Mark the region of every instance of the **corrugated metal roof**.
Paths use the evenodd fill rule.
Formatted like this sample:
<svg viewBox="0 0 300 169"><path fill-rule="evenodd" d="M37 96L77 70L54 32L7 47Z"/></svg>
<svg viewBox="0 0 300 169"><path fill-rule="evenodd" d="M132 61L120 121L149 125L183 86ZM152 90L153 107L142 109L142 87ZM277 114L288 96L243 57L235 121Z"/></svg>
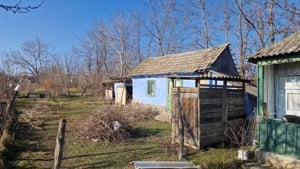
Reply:
<svg viewBox="0 0 300 169"><path fill-rule="evenodd" d="M265 58L274 57L282 55L291 54L300 52L300 31L297 32L278 42L274 44L267 48L264 48L260 50L256 53L250 56L248 60L250 62L256 63L259 59Z"/></svg>
<svg viewBox="0 0 300 169"><path fill-rule="evenodd" d="M150 57L145 60L139 65L131 72L130 71L129 76L144 75L156 75L160 74L181 73L191 73L200 70L206 69L217 60L217 59L230 44L225 44L216 47L195 51L187 52L176 54L167 55L159 57Z"/></svg>
<svg viewBox="0 0 300 169"><path fill-rule="evenodd" d="M231 81L244 82L248 82L252 80L250 79L240 77L242 76L238 76L226 75L226 74L214 71L208 71L205 73L203 73L197 76L188 76L173 74L169 76L168 77L168 78L175 79L201 79L218 80L226 80ZM209 75L208 72L211 72L215 75L211 76Z"/></svg>

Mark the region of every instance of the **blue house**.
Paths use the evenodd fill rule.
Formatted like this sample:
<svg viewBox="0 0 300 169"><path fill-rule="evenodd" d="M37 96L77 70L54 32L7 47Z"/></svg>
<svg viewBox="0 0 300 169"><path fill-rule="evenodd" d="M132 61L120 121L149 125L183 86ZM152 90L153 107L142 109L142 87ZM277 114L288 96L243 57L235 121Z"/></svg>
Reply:
<svg viewBox="0 0 300 169"><path fill-rule="evenodd" d="M200 50L168 55L157 57L150 57L145 60L127 75L132 78L132 102L164 107L165 108L170 108L171 104L171 87L196 87L197 85L195 80L185 79L175 79L174 84L169 77L173 76L186 77L198 77L202 75L213 77L219 74L233 76L239 76L238 72L236 68L230 51L229 44L225 44L211 48ZM215 81L207 80L202 83L211 84L216 83ZM218 81L217 83L222 83L222 81Z"/></svg>

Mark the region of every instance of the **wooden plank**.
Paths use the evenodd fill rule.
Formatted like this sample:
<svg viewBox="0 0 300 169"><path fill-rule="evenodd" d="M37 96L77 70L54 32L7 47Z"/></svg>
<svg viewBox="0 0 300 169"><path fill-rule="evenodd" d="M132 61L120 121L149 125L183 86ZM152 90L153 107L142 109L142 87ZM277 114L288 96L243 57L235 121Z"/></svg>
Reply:
<svg viewBox="0 0 300 169"><path fill-rule="evenodd" d="M215 123L204 123L200 125L200 127L202 130L201 131L206 129L217 128L223 127L224 123L222 122L217 122Z"/></svg>
<svg viewBox="0 0 300 169"><path fill-rule="evenodd" d="M244 105L244 99L236 98L230 98L229 101L229 105Z"/></svg>
<svg viewBox="0 0 300 169"><path fill-rule="evenodd" d="M230 94L229 92L228 97L229 98L244 98L244 93L240 92L236 93L232 93Z"/></svg>
<svg viewBox="0 0 300 169"><path fill-rule="evenodd" d="M218 98L222 98L222 93L201 93L199 97L201 99L205 99Z"/></svg>
<svg viewBox="0 0 300 169"><path fill-rule="evenodd" d="M232 110L232 112L236 111L240 111L244 112L244 106L243 105L240 105L236 106L230 106L228 107L228 111L231 112Z"/></svg>
<svg viewBox="0 0 300 169"><path fill-rule="evenodd" d="M217 105L213 104L202 104L202 99L201 102L201 106L200 104L201 108L200 112L207 110L213 109L211 110L216 109L222 109L222 105L221 104Z"/></svg>
<svg viewBox="0 0 300 169"><path fill-rule="evenodd" d="M226 123L225 124L224 128L226 129L227 128L228 112L228 101L227 94L228 94L226 89L227 85L227 81L225 81L223 85L224 85L223 88L223 93L222 100L223 98L222 107L222 122Z"/></svg>
<svg viewBox="0 0 300 169"><path fill-rule="evenodd" d="M203 117L216 116L215 114L218 114L218 116L222 116L222 109L220 108L217 108L213 109L207 109L201 110L201 114Z"/></svg>
<svg viewBox="0 0 300 169"><path fill-rule="evenodd" d="M207 88L201 88L200 90L201 94L207 94L205 93L209 94L214 93L218 93L222 94L223 91L221 87L221 89Z"/></svg>
<svg viewBox="0 0 300 169"><path fill-rule="evenodd" d="M198 93L180 93L180 97L183 98L191 98L198 99L199 97Z"/></svg>
<svg viewBox="0 0 300 169"><path fill-rule="evenodd" d="M201 118L213 118L222 117L222 115L221 111L210 111L208 110L204 112L202 110L201 114ZM222 109L217 109L220 110Z"/></svg>
<svg viewBox="0 0 300 169"><path fill-rule="evenodd" d="M244 110L242 108L241 110L229 111L228 116L233 116L245 114Z"/></svg>
<svg viewBox="0 0 300 169"><path fill-rule="evenodd" d="M236 115L247 114L243 111L245 110L239 110L241 111L235 110L237 111L229 111L228 116L234 116Z"/></svg>
<svg viewBox="0 0 300 169"><path fill-rule="evenodd" d="M239 126L243 125L244 121L244 119L237 119L233 120L228 120L228 125L231 126Z"/></svg>
<svg viewBox="0 0 300 169"><path fill-rule="evenodd" d="M197 88L189 88L179 87L175 87L177 88L173 88L171 89L172 93L178 93L176 92L183 93L198 93L199 89Z"/></svg>
<svg viewBox="0 0 300 169"><path fill-rule="evenodd" d="M214 128L202 130L201 135L201 136L208 135L215 133L223 134L224 132L224 127L219 127L221 128Z"/></svg>
<svg viewBox="0 0 300 169"><path fill-rule="evenodd" d="M223 103L223 99L221 98L215 98L213 99L201 99L201 103L202 105L205 104L222 104Z"/></svg>
<svg viewBox="0 0 300 169"><path fill-rule="evenodd" d="M209 135L201 136L201 147L207 146L213 144L218 143L224 141L225 137L224 138L224 134L216 134L214 135Z"/></svg>

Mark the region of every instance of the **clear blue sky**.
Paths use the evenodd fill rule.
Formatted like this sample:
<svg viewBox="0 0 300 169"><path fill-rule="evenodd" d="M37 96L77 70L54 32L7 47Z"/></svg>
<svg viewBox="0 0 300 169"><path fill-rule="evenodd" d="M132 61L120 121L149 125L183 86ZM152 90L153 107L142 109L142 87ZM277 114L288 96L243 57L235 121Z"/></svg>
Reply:
<svg viewBox="0 0 300 169"><path fill-rule="evenodd" d="M20 49L23 42L38 37L49 45L50 49L57 53L62 54L68 51L74 46L80 42L80 38L84 37L87 31L90 30L98 19L107 20L112 14L116 14L123 10L124 12L141 9L144 0L45 0L43 5L40 8L25 14L15 14L0 8L0 53L6 50L15 49ZM39 0L29 0L29 2L35 3ZM8 1L0 0L0 3L4 3ZM27 0L23 0L25 4Z"/></svg>

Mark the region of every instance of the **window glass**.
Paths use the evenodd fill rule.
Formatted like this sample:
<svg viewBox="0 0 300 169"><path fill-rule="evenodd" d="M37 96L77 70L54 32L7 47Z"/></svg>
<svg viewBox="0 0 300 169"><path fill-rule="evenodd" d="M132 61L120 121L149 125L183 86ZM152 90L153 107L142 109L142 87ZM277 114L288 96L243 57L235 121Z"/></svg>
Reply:
<svg viewBox="0 0 300 169"><path fill-rule="evenodd" d="M155 94L155 80L148 80L147 83L147 95L150 96L154 96Z"/></svg>
<svg viewBox="0 0 300 169"><path fill-rule="evenodd" d="M300 93L287 93L287 110L290 111L300 111Z"/></svg>

